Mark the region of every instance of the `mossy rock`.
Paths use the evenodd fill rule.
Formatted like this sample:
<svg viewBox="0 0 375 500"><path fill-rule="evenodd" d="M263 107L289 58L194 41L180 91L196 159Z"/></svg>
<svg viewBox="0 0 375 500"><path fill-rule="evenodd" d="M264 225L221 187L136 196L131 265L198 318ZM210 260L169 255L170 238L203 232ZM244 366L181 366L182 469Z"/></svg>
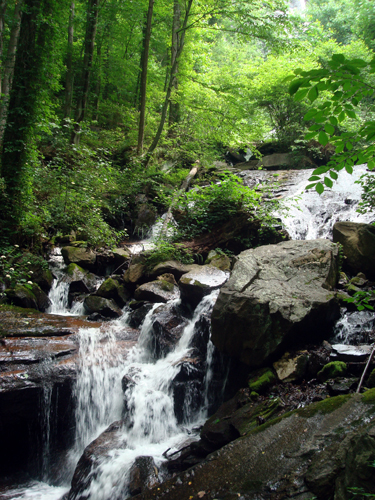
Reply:
<svg viewBox="0 0 375 500"><path fill-rule="evenodd" d="M81 279L86 273L86 271L76 263L73 263L69 264L66 270L66 272L71 279L74 281Z"/></svg>
<svg viewBox="0 0 375 500"><path fill-rule="evenodd" d="M17 284L14 288L5 290L6 297L8 302L13 305L24 308L33 309L39 309L38 306L37 299L32 291L26 287L22 285Z"/></svg>
<svg viewBox="0 0 375 500"><path fill-rule="evenodd" d="M120 285L118 281L112 278L109 278L104 281L94 295L108 299L112 299L122 308L130 298L130 293L126 289L124 285Z"/></svg>
<svg viewBox="0 0 375 500"><path fill-rule="evenodd" d="M270 368L264 368L258 371L257 371L255 375L249 380L248 385L251 391L258 393L258 394L264 392L276 382L276 376Z"/></svg>
<svg viewBox="0 0 375 500"><path fill-rule="evenodd" d="M346 375L347 370L347 366L345 362L341 361L334 361L327 364L318 372L317 377L322 383L332 378L342 377Z"/></svg>

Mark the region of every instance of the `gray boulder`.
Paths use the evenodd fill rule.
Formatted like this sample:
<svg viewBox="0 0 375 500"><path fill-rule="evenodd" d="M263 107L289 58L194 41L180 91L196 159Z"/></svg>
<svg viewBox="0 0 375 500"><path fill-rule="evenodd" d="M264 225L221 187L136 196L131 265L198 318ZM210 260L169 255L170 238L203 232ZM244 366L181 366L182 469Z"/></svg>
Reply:
<svg viewBox="0 0 375 500"><path fill-rule="evenodd" d="M100 297L93 295L89 295L91 296L86 297L84 301L84 305L86 310L87 310L88 314L99 313L101 316L111 318L117 318L121 316L122 312L113 299L108 299Z"/></svg>
<svg viewBox="0 0 375 500"><path fill-rule="evenodd" d="M160 279L139 286L136 290L134 295L136 300L141 300L148 301L156 303L161 302L165 303L179 297L179 288L169 281Z"/></svg>
<svg viewBox="0 0 375 500"><path fill-rule="evenodd" d="M113 299L119 307L123 307L130 298L130 294L123 284L121 284L116 280L112 278L107 278L101 285L95 294L100 297L108 299Z"/></svg>
<svg viewBox="0 0 375 500"><path fill-rule="evenodd" d="M92 268L96 261L96 254L92 250L84 248L69 246L67 246L62 248L61 252L64 259L64 262L68 265L72 263L78 264L80 266L84 268Z"/></svg>
<svg viewBox="0 0 375 500"><path fill-rule="evenodd" d="M354 273L361 271L373 279L375 276L375 226L370 224L349 222L337 222L333 228L333 241L342 245L344 254L346 258L344 265L350 271Z"/></svg>
<svg viewBox="0 0 375 500"><path fill-rule="evenodd" d="M198 266L193 270L183 275L180 279L178 284L180 289L182 302L188 304L194 308L199 304L203 297L209 294L214 290L219 288L227 281L229 274L215 267L208 265L203 266Z"/></svg>
<svg viewBox="0 0 375 500"><path fill-rule="evenodd" d="M331 290L335 285L338 274L338 247L327 240L313 240L311 241L289 241L245 251L239 255L229 280L222 288L212 314L212 341L219 350L237 358L254 368L264 365L270 357L274 357L290 341L297 340L299 336L315 338L320 337L333 323L339 317L339 307Z"/></svg>

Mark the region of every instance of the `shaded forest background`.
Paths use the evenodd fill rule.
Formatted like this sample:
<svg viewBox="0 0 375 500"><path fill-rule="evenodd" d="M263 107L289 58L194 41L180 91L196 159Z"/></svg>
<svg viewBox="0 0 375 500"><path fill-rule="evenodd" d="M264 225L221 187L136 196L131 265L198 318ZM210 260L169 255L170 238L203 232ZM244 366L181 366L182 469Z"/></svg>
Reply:
<svg viewBox="0 0 375 500"><path fill-rule="evenodd" d="M354 137L365 124L374 122L374 84L375 12L370 2L359 0L310 0L304 12L281 0L263 1L220 0L200 2L193 0L76 0L1 0L0 5L1 102L0 109L1 173L0 184L1 207L0 224L2 254L15 244L41 251L45 243L74 231L91 246L113 246L127 236L143 236L151 226L147 220L137 223L140 204L152 214L150 221L169 206L176 190L198 159L200 167L196 182L207 182L220 177L216 162L223 160L227 150L251 152L254 158L269 152L294 152L295 167L309 167L299 159L309 157L312 166L324 164L336 151L328 137L306 138L306 133L315 124L311 106L323 106L338 91L326 85L313 99L307 95L299 99L290 94L290 74L327 68L333 54L342 54L346 60L362 61L356 74L368 90L349 107L340 120L332 121L327 130L337 137ZM374 143L372 133L357 138L359 147ZM328 119L324 115L316 130Z"/></svg>

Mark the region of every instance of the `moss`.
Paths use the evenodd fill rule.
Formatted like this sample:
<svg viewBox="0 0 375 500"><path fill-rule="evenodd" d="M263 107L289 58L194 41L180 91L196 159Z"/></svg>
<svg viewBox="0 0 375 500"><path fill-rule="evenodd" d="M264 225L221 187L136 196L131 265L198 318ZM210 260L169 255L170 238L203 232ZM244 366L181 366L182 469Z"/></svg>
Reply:
<svg viewBox="0 0 375 500"><path fill-rule="evenodd" d="M327 364L318 372L317 377L319 380L323 382L329 379L338 377L345 376L347 370L347 366L345 362L339 361L334 361Z"/></svg>
<svg viewBox="0 0 375 500"><path fill-rule="evenodd" d="M41 312L35 309L31 308L24 308L8 304L0 304L0 312L7 312L20 313L24 316L26 314L41 314Z"/></svg>
<svg viewBox="0 0 375 500"><path fill-rule="evenodd" d="M87 274L86 273L83 268L74 263L70 263L72 264L69 264L66 270L66 273L71 277L72 277L78 272L83 274Z"/></svg>
<svg viewBox="0 0 375 500"><path fill-rule="evenodd" d="M160 280L156 283L161 283L161 288L163 291L172 292L173 292L174 288L174 284L169 282L165 280Z"/></svg>
<svg viewBox="0 0 375 500"><path fill-rule="evenodd" d="M317 402L311 404L307 407L295 410L298 415L304 418L309 418L313 416L318 413L327 414L332 412L339 408L353 396L350 394L349 394L326 398L322 401Z"/></svg>
<svg viewBox="0 0 375 500"><path fill-rule="evenodd" d="M374 404L375 402L375 388L374 388L367 390L362 396L362 402L365 403L370 404Z"/></svg>
<svg viewBox="0 0 375 500"><path fill-rule="evenodd" d="M250 390L259 393L263 392L271 386L276 382L276 378L272 370L268 368L266 368L257 372L254 377L251 378L248 383Z"/></svg>

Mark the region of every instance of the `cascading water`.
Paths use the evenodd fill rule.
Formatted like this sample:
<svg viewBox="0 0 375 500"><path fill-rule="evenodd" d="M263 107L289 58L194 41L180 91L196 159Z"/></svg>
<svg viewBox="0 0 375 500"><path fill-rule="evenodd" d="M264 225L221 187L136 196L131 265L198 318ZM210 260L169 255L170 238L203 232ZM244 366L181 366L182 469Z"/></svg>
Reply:
<svg viewBox="0 0 375 500"><path fill-rule="evenodd" d="M68 489L70 480L77 462L86 446L114 422L118 422L113 434L117 445L94 462L84 492L90 500L114 500L127 497L130 468L136 458L142 456L153 456L157 468L165 459L164 452L169 449L171 453L179 449L190 440L195 439L193 428L204 422L212 395L212 372L213 344L209 341L204 356L202 374L192 360L191 342L202 314L209 315L218 294L218 290L212 295L205 297L186 326L180 339L173 350L158 360L154 353L152 340L154 319L160 304L155 304L144 320L137 345L128 330L126 313L118 320L105 323L99 328L86 328L79 332L79 354L77 379L75 387L76 411L75 443L62 468L60 476L61 487L53 487L39 482L0 495L0 499L45 500L58 500ZM371 221L372 215L358 216L355 211L359 196L359 187L352 182L365 172L365 167L356 167L352 177L341 172L338 183L331 192L327 191L320 197L314 192L305 193L304 188L312 171L308 170L288 172L289 180L275 195L285 198L290 210L287 217L282 216L283 222L294 239L325 237L336 220L349 220ZM52 303L50 312L61 314L79 314L78 309L68 307L68 283L63 279L61 254L56 253L51 262L56 279L50 295ZM48 481L50 421L48 410L50 391L48 387L43 393L44 406L41 415L45 437L43 447L42 480ZM183 369L191 375L197 372L197 384L184 382L183 399L178 402L179 417L176 411L176 379ZM242 176L248 184L265 183L267 178L280 174L265 172L242 172ZM337 325L336 332L337 341L342 342L348 331L353 331L351 322L358 323L353 315L351 320L343 318ZM292 201L297 196L301 198L297 203ZM72 493L70 499L79 498ZM300 209L294 208L293 203L299 205ZM122 342L123 349L118 348Z"/></svg>

